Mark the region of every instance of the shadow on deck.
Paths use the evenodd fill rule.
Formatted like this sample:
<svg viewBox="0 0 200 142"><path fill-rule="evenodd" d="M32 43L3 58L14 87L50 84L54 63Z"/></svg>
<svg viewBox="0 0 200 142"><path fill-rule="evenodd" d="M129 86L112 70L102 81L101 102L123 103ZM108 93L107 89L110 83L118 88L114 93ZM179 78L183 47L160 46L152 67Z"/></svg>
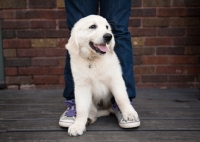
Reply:
<svg viewBox="0 0 200 142"><path fill-rule="evenodd" d="M168 89L164 90L158 89L137 89L137 97L134 101L135 110L137 110L141 120L141 127L134 129L122 129L118 126L117 121L114 115L99 118L94 124L87 126L87 130L82 136L76 137L69 137L67 133L67 129L59 128L58 121L60 116L66 108L62 94L62 90L34 90L28 91L22 90L18 91L14 90L0 90L0 142L9 142L26 141L30 142L34 141L50 141L52 142L57 141L61 142L64 141L71 142L69 141L78 142L99 142L106 141L113 142L124 141L143 142L151 141L154 142L172 141L189 142L196 142L200 140L200 110L199 91L198 89Z"/></svg>

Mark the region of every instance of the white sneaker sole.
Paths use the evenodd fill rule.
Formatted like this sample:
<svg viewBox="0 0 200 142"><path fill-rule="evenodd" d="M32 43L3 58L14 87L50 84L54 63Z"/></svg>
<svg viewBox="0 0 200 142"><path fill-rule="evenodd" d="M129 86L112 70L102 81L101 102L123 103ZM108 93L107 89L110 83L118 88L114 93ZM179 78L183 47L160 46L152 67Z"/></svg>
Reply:
<svg viewBox="0 0 200 142"><path fill-rule="evenodd" d="M74 123L71 122L67 123L68 122L59 121L59 126L68 128L70 126Z"/></svg>
<svg viewBox="0 0 200 142"><path fill-rule="evenodd" d="M135 128L140 126L140 121L135 122L131 123L132 122L128 123L119 123L119 126L122 128Z"/></svg>

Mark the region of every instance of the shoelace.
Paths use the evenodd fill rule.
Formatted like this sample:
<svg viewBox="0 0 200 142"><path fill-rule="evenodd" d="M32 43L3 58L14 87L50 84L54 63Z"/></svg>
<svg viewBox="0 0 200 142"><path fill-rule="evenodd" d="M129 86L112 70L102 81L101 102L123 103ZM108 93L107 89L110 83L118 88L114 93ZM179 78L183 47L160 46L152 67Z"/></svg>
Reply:
<svg viewBox="0 0 200 142"><path fill-rule="evenodd" d="M67 106L67 110L65 116L72 117L76 116L76 106L74 100L66 100L65 102Z"/></svg>

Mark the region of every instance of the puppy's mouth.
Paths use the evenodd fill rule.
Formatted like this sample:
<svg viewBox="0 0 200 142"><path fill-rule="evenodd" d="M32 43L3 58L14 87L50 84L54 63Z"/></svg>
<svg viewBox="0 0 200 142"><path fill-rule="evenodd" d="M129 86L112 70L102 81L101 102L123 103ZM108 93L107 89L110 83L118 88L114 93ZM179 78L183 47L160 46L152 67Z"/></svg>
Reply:
<svg viewBox="0 0 200 142"><path fill-rule="evenodd" d="M89 42L90 47L98 53L103 54L105 54L108 50L108 46L107 48L108 44L104 43L100 44L96 44L92 42Z"/></svg>

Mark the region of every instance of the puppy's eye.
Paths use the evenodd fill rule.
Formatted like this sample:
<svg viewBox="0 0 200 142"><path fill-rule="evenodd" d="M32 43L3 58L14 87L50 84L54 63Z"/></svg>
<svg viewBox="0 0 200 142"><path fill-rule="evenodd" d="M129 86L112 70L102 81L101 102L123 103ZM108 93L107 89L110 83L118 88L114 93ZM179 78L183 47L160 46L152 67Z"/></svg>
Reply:
<svg viewBox="0 0 200 142"><path fill-rule="evenodd" d="M98 27L96 25L92 25L88 28L91 29L96 29Z"/></svg>
<svg viewBox="0 0 200 142"><path fill-rule="evenodd" d="M106 29L108 29L109 28L106 24Z"/></svg>

